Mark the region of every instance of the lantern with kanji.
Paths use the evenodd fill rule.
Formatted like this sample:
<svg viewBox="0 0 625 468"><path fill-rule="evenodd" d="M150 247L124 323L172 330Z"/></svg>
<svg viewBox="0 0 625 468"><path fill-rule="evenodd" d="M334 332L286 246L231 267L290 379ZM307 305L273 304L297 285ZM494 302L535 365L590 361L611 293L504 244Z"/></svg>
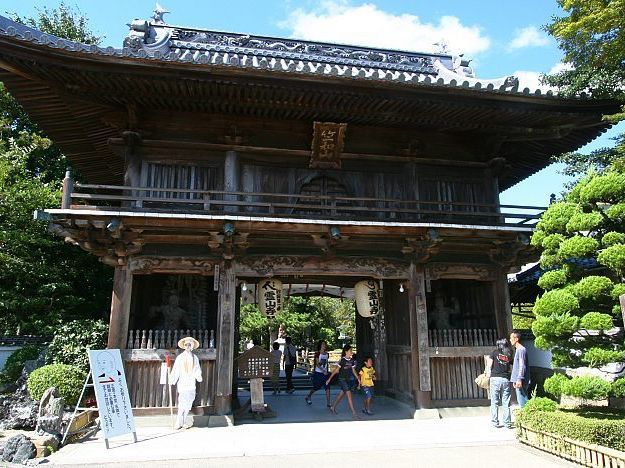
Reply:
<svg viewBox="0 0 625 468"><path fill-rule="evenodd" d="M274 278L268 278L259 282L257 286L257 298L260 310L264 314L271 318L282 311L283 290L282 289L283 285L281 280Z"/></svg>
<svg viewBox="0 0 625 468"><path fill-rule="evenodd" d="M380 312L380 292L378 282L374 280L364 280L357 283L354 288L355 299L356 301L357 310L360 316L367 318L375 316Z"/></svg>

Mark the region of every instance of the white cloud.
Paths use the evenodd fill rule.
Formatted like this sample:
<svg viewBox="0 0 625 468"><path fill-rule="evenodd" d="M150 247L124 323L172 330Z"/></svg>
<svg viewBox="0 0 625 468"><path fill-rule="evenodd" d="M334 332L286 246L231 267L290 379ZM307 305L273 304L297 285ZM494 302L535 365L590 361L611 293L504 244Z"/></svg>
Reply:
<svg viewBox="0 0 625 468"><path fill-rule="evenodd" d="M539 31L537 27L533 26L528 26L516 31L516 35L515 35L508 47L509 50L515 50L528 47L541 47L549 44L549 39L543 32Z"/></svg>
<svg viewBox="0 0 625 468"><path fill-rule="evenodd" d="M522 70L516 71L512 74L519 79L519 89L529 88L532 92L537 89L541 89L543 91L554 90L557 88L541 83L541 77L546 74L549 75L557 73L564 70L570 70L574 67L569 63L560 62L551 67L551 69L547 72L541 72Z"/></svg>
<svg viewBox="0 0 625 468"><path fill-rule="evenodd" d="M485 51L490 47L491 41L482 31L480 26L464 26L456 16L442 16L437 23L423 23L418 16L407 14L392 14L379 9L376 5L369 3L353 6L344 1L334 2L322 1L315 10L309 11L298 9L290 13L287 19L279 24L284 28L289 30L292 37L300 39L423 52L437 52L441 49L433 43L445 42L450 53L463 53L469 56Z"/></svg>

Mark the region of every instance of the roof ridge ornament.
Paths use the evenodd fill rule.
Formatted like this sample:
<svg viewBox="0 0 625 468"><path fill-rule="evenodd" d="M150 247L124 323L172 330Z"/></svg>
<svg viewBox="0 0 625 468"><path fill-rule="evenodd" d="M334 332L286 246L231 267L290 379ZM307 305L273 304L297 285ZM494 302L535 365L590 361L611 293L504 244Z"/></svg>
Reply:
<svg viewBox="0 0 625 468"><path fill-rule="evenodd" d="M151 19L152 19L154 24L167 24L164 20L164 15L172 12L163 7L157 2L156 2L154 10L153 9L154 14Z"/></svg>

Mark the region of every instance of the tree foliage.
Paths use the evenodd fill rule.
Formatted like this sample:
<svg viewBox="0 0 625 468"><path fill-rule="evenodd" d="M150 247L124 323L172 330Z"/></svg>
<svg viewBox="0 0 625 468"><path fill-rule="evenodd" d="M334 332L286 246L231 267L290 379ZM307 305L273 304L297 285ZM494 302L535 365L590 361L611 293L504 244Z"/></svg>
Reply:
<svg viewBox="0 0 625 468"><path fill-rule="evenodd" d="M563 61L571 66L555 74L546 77L547 83L559 88L560 92L570 96L586 92L597 98L613 98L625 103L625 22L625 0L557 0L564 13L560 16L554 17L546 29L557 41L564 54ZM616 161L622 161L625 156L625 136L621 135L615 138L615 145L611 148L602 148L587 155L576 153L570 153L558 156L554 160L564 163L566 167L563 172L567 175L576 177L583 176L590 168L600 173L605 171ZM625 113L622 112L605 118L614 122L625 118Z"/></svg>
<svg viewBox="0 0 625 468"><path fill-rule="evenodd" d="M537 337L536 345L544 349L552 349L554 364L558 366L583 366L599 367L607 363L624 360L623 345L617 341L616 336L605 332L615 326L623 326L617 297L625 291L625 225L608 214L613 207L622 205L625 200L625 172L618 165L614 165L604 173L593 173L581 180L563 200L550 206L537 226L531 242L542 249L541 266L546 269L554 268L544 274L539 285L547 291L537 299L533 310L537 317L531 328ZM580 264L585 259L595 259L605 269L601 275L590 275Z"/></svg>
<svg viewBox="0 0 625 468"><path fill-rule="evenodd" d="M67 162L60 151L31 120L22 108L0 82L0 333L10 334L23 333L52 335L56 326L69 318L100 317L107 309L110 296L111 272L95 258L72 246L64 244L63 240L48 233L45 224L33 220L33 210L58 206L60 202L60 188ZM62 4L57 10L42 10L37 18L15 18L46 32L73 40L90 43L99 39L88 32L87 19Z"/></svg>
<svg viewBox="0 0 625 468"><path fill-rule="evenodd" d="M355 309L352 301L325 297L300 297L294 296L285 301L283 311L273 319L269 319L259 311L257 307L251 304L245 305L241 308L240 335L242 340L253 339L255 343L266 347L270 345L270 330L277 330L280 325L284 325L288 335L292 337L297 345L312 344L319 340L326 340L331 348L341 346L338 337L341 329L353 339L355 335Z"/></svg>

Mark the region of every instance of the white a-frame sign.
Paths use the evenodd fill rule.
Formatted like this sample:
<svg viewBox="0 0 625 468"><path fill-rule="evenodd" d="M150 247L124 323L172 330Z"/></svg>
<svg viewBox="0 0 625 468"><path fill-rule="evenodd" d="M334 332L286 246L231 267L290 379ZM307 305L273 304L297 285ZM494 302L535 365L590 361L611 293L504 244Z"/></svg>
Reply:
<svg viewBox="0 0 625 468"><path fill-rule="evenodd" d="M107 349L105 350L89 350L89 360L100 420L100 425L104 435L107 448L109 438L125 434L132 433L136 443L136 434L130 399L121 356L119 349Z"/></svg>

